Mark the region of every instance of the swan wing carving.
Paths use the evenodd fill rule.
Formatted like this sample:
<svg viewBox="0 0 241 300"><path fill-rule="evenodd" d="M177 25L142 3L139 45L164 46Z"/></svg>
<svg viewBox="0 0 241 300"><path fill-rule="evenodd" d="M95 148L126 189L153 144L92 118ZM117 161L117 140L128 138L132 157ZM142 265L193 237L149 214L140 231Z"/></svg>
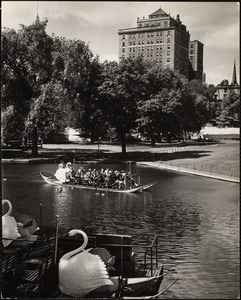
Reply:
<svg viewBox="0 0 241 300"><path fill-rule="evenodd" d="M82 234L84 238L84 242L81 247L64 255L60 260L59 265L59 288L64 294L75 297L83 297L87 294L94 290L104 286L112 286L113 284L111 280L109 279L109 275L104 262L99 256L89 253L90 249L88 250L83 250L87 244L88 239L86 235L83 231L77 230L71 230L70 235L78 233Z"/></svg>
<svg viewBox="0 0 241 300"><path fill-rule="evenodd" d="M88 293L97 288L106 285L114 285L110 279L104 263L97 255L90 254L87 250L74 256L70 259L65 259L64 257L60 260L59 267L59 287L62 293L75 297L84 297Z"/></svg>
<svg viewBox="0 0 241 300"><path fill-rule="evenodd" d="M10 215L12 211L12 205L10 201L5 199L6 200L2 200L2 207L6 202L8 205L8 212L3 216L2 217L2 242L4 247L6 247L15 239L19 238L21 235L19 234L17 224L15 218L11 216Z"/></svg>

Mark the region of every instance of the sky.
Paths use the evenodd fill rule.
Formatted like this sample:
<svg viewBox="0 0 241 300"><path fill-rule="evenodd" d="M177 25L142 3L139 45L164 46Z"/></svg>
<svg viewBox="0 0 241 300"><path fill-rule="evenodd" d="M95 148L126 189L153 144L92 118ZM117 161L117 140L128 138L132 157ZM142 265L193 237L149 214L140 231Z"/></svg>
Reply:
<svg viewBox="0 0 241 300"><path fill-rule="evenodd" d="M97 55L102 63L106 59L110 61L114 60L118 61L118 30L120 29L136 27L137 17L142 18L148 18L149 15L161 7L167 13L174 17L179 13L182 23L188 28L190 35L190 40L198 40L204 44L204 71L206 75L206 83L216 85L225 79L232 80L234 60L236 60L237 79L239 84L240 58L240 43L239 36L240 26L239 22L240 16L240 7L238 2L231 1L205 2L198 1L194 2L126 1L97 1L2 1L2 27L12 28L16 30L20 29L19 23L28 26L34 22L38 13L40 20L48 19L47 32L50 36L53 33L58 36L63 36L70 39L79 39L89 44L90 50Z"/></svg>

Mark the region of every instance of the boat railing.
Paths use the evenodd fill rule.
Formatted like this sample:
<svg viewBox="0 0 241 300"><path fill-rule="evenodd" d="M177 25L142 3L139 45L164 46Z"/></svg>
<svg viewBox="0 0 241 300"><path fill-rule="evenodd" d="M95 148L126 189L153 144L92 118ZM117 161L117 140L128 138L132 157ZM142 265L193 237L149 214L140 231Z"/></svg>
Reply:
<svg viewBox="0 0 241 300"><path fill-rule="evenodd" d="M150 245L146 246L146 249L144 255L144 268L146 269L148 264L150 264L150 268L151 276L153 275L154 269L154 265L157 269L158 267L158 238L156 235ZM149 255L150 260L148 263L148 256Z"/></svg>

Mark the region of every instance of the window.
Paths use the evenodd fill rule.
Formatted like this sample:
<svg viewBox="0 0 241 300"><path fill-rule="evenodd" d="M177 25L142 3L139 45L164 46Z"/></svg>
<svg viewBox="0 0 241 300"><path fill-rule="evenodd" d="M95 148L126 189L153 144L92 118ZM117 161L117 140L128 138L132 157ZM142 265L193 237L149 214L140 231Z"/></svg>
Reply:
<svg viewBox="0 0 241 300"><path fill-rule="evenodd" d="M125 42L122 42L122 46L124 47L125 46Z"/></svg>
<svg viewBox="0 0 241 300"><path fill-rule="evenodd" d="M170 51L167 51L167 55L170 55Z"/></svg>
<svg viewBox="0 0 241 300"><path fill-rule="evenodd" d="M125 52L125 48L123 48L122 50L123 54Z"/></svg>
<svg viewBox="0 0 241 300"><path fill-rule="evenodd" d="M171 41L171 39L169 38L167 38L167 43L170 43Z"/></svg>
<svg viewBox="0 0 241 300"><path fill-rule="evenodd" d="M167 62L170 62L170 58L167 58Z"/></svg>

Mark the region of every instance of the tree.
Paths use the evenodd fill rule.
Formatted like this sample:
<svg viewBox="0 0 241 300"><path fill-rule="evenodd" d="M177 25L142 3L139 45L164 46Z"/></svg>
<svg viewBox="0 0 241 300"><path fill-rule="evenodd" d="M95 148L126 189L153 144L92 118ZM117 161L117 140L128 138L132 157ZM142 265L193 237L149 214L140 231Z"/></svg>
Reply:
<svg viewBox="0 0 241 300"><path fill-rule="evenodd" d="M55 37L54 42L53 62L54 70L53 75L55 79L61 82L68 96L66 99L66 106L67 112L66 126L74 127L81 130L83 137L91 137L92 143L101 133L101 127L104 123L99 103L98 92L98 88L101 78L101 66L99 62L98 57L94 57L88 46L83 41L77 40L68 40L63 38Z"/></svg>
<svg viewBox="0 0 241 300"><path fill-rule="evenodd" d="M186 83L186 79L178 73L168 68L164 69L158 65L150 66L147 70L144 76L145 84L145 97L138 104L138 129L141 134L151 139L152 146L154 146L157 138L161 139L164 135L170 138L180 133L185 128L187 120L186 119L187 112L185 103L187 103Z"/></svg>
<svg viewBox="0 0 241 300"><path fill-rule="evenodd" d="M30 113L34 103L39 96L41 91L41 86L50 80L51 76L51 66L52 58L51 54L52 44L52 38L47 35L46 32L47 20L40 22L37 18L36 22L29 26L20 25L20 29L17 33L13 30L5 29L2 36L2 58L3 80L3 90L2 95L3 103L3 107L6 108L10 105L14 106L13 112L16 116L18 120L18 125L24 135L24 131L32 133L32 139L33 143L32 154L34 156L38 155L37 144L37 128L35 123L29 122L28 114Z"/></svg>
<svg viewBox="0 0 241 300"><path fill-rule="evenodd" d="M240 96L231 91L229 95L224 99L221 105L220 114L216 117L216 122L219 127L226 127L224 126L231 127L238 127L240 123Z"/></svg>
<svg viewBox="0 0 241 300"><path fill-rule="evenodd" d="M144 64L142 58L133 59L124 59L118 64L115 62L105 62L103 65L103 70L102 74L103 78L103 82L99 89L100 97L102 99L103 107L106 108L106 117L110 125L115 128L121 143L123 156L126 156L126 136L136 125L137 104L140 100L142 96L141 92L143 85L142 77L144 70Z"/></svg>

